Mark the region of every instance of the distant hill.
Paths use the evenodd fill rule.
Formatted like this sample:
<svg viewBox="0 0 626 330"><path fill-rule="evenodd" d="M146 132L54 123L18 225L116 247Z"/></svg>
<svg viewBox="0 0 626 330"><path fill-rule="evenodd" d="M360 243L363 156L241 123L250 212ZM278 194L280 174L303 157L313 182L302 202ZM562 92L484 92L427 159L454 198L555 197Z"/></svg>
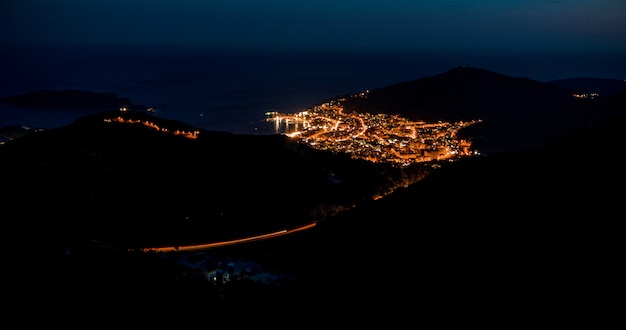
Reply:
<svg viewBox="0 0 626 330"><path fill-rule="evenodd" d="M376 89L370 90L366 98L350 98L344 103L349 110L377 113L399 114L408 118L430 121L442 120L447 121L468 120L487 117L520 115L533 112L548 105L559 104L570 99L571 95L553 84L535 81L527 78L516 78L481 69L468 67L457 67L438 75L400 83Z"/></svg>
<svg viewBox="0 0 626 330"><path fill-rule="evenodd" d="M482 119L484 123L469 128L464 134L475 140L475 145L485 153L497 151L510 151L543 148L559 142L563 137L571 134L572 130L595 123L589 121L589 116L599 120L605 111L599 103L576 99L572 95L572 90L563 86L566 81L548 82L540 82L525 78L512 77L483 69L463 66L455 68L437 75L370 90L364 97L346 95L338 98L345 98L344 104L346 111L397 114L410 119L434 122Z"/></svg>

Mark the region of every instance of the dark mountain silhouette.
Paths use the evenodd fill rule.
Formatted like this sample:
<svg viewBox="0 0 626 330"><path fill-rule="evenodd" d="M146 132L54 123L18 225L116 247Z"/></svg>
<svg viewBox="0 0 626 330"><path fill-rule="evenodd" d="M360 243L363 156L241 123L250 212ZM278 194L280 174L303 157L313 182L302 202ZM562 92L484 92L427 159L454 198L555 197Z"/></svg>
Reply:
<svg viewBox="0 0 626 330"><path fill-rule="evenodd" d="M580 101L572 96L572 90L556 83L535 81L527 78L512 77L487 70L463 66L455 68L441 74L371 90L365 97L344 96L345 111L397 114L409 119L432 122L482 119L484 123L469 128L464 134L474 139L476 147L486 153L497 151L512 151L542 148L553 145L571 133L572 129L589 124L586 117L594 115L604 110L588 102L583 106L577 106Z"/></svg>
<svg viewBox="0 0 626 330"><path fill-rule="evenodd" d="M103 241L122 248L179 245L266 233L322 219L329 214L392 188L398 184L404 185L411 172L421 176L422 169L395 169L390 166L354 160L344 155L322 153L281 135L251 136L201 130L176 121L160 119L144 112L107 111L96 115L83 117L71 125L32 134L7 142L0 152L3 159L0 169L11 176L4 185L2 201L14 222L45 227L54 217L54 226L62 229L64 238L76 245L91 240ZM192 139L182 133L197 133ZM108 122L112 119L122 119L127 122ZM34 201L38 207L30 207Z"/></svg>
<svg viewBox="0 0 626 330"><path fill-rule="evenodd" d="M11 316L4 321L17 328L41 327L84 328L84 316L98 323L89 328L155 328L192 326L218 320L242 327L263 324L292 328L294 320L315 329L332 324L352 326L379 324L393 328L416 322L461 325L501 323L494 317L507 319L507 325L552 321L597 326L598 316L620 322L626 300L624 222L620 215L626 178L618 151L626 142L620 126L624 118L626 92L595 99L568 99L562 104L563 89L555 85L508 77L482 70L459 68L429 80L447 90L450 76L460 80L456 94L431 88L432 117L437 119L436 104L448 102L458 117L440 117L447 120L469 118L472 108L488 118L499 118L498 109L514 109L520 113L552 112L551 118L565 117L568 134L541 148L507 151L424 167L399 169L314 150L279 135L240 135L199 130L196 139L185 137L194 127L141 112L108 111L81 119L65 127L29 134L0 145L0 169L6 174L0 197L0 218L4 227L6 283L16 290L6 296ZM292 275L295 281L269 285L246 278L218 286L208 280L208 268L180 264L180 253L127 252L125 248L161 243L180 244L264 232L312 220L322 219L313 229L278 238L192 254L189 258L213 265L240 260L252 260ZM514 104L501 108L494 106L484 89L494 78L503 85L499 98L504 105L508 94ZM416 92L407 86L426 84L420 80L396 86L407 105ZM530 100L520 99L505 86L526 86ZM371 195L403 185L380 200L372 200ZM41 311L55 311L50 319L28 317ZM384 101L373 90L365 100ZM467 86L476 86L477 96L466 93ZM131 122L104 121L119 117Z"/></svg>
<svg viewBox="0 0 626 330"><path fill-rule="evenodd" d="M348 109L361 112L399 114L410 119L430 121L455 121L482 118L489 119L493 117L512 117L535 113L548 106L562 103L571 99L571 94L553 84L535 81L527 78L516 78L492 72L487 70L468 67L457 67L441 74L371 90L365 98L350 98L344 103Z"/></svg>

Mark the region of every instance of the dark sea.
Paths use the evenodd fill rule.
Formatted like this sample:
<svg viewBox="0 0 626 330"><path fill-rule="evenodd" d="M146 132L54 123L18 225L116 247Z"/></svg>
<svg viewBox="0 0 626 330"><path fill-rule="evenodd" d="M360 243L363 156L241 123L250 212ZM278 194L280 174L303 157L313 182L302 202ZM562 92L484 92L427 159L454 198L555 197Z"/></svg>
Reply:
<svg viewBox="0 0 626 330"><path fill-rule="evenodd" d="M135 104L153 107L157 117L177 120L204 129L246 134L273 133L263 118L266 111L289 113L297 112L334 97L435 75L463 65L486 69L503 74L543 81L565 78L584 77L624 79L626 74L625 56L597 54L559 56L555 55L530 55L518 54L490 55L430 52L325 51L242 49L221 49L90 46L9 46L0 55L0 98L32 91L47 89L63 90L72 89L111 93L130 99ZM0 108L0 127L19 125L44 128L52 128L68 124L91 111L36 110L18 109L3 104Z"/></svg>

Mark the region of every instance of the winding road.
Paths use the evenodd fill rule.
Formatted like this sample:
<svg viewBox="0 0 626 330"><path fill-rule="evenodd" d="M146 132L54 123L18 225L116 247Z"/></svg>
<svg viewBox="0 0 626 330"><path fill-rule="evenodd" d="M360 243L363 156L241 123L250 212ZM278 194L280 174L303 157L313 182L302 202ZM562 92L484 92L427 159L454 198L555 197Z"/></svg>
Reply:
<svg viewBox="0 0 626 330"><path fill-rule="evenodd" d="M285 229L271 233L236 239L224 241L209 243L192 245L161 247L144 248L140 250L146 252L152 251L157 252L171 252L194 251L203 250L230 245L273 238L284 235L290 234L315 227L318 222L313 222L302 226L290 229Z"/></svg>

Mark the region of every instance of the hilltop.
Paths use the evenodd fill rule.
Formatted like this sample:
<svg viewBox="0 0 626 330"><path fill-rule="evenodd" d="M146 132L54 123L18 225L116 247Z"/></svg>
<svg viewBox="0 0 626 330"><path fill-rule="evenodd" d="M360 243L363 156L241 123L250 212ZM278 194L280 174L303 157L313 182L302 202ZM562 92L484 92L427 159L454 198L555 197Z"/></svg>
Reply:
<svg viewBox="0 0 626 330"><path fill-rule="evenodd" d="M465 131L465 135L474 140L476 147L487 153L498 151L512 151L544 148L560 142L581 126L600 124L620 113L619 103L613 105L611 97L626 92L626 83L617 80L587 79L567 79L550 82L541 82L526 78L514 77L483 69L463 66L454 68L440 74L374 89L362 96L343 95L345 111L396 114L414 120L423 120L429 122L445 121L450 122L480 119L484 122ZM599 98L594 100L574 98L572 94L582 91L589 91L602 92Z"/></svg>

